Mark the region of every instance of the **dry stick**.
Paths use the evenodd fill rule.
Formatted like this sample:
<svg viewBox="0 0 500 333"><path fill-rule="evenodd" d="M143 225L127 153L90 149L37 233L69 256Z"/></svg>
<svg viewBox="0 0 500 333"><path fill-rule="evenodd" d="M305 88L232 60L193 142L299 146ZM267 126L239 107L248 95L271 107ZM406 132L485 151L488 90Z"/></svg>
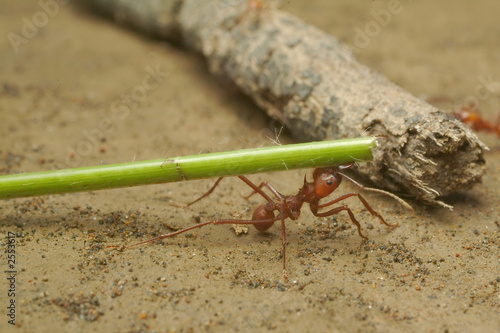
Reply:
<svg viewBox="0 0 500 333"><path fill-rule="evenodd" d="M358 63L350 51L331 36L286 13L278 11L253 9L244 0L162 0L149 1L121 0L92 0L93 4L122 23L130 24L143 31L168 39L180 41L188 47L204 55L213 73L230 79L270 115L287 125L293 136L302 141L383 135L387 137L375 153L373 162L360 166L358 172L372 180L376 184L392 191L404 191L428 203L451 207L436 198L469 188L478 182L485 171L484 151L489 149L461 122L408 93L381 75Z"/></svg>

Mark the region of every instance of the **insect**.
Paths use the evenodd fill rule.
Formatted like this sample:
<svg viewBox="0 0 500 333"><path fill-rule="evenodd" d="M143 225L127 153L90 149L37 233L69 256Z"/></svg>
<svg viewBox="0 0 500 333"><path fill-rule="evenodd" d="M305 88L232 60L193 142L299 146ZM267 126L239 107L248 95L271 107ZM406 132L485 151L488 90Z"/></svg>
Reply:
<svg viewBox="0 0 500 333"><path fill-rule="evenodd" d="M253 10L260 11L264 9L269 7L269 3L265 1L259 0L248 0L247 3L247 10Z"/></svg>
<svg viewBox="0 0 500 333"><path fill-rule="evenodd" d="M283 276L286 281L286 232L285 219L298 220L304 203L308 204L313 214L318 217L327 217L343 211L347 212L352 222L357 228L359 236L364 239L369 239L362 233L360 224L349 207L345 204L325 211L319 211L351 197L357 197L368 211L375 217L379 219L381 223L393 228L399 224L388 224L381 215L371 208L367 201L357 192L348 193L323 202L319 202L337 189L344 177L364 190L381 193L392 197L411 210L411 206L401 199L393 194L382 190L365 187L341 171L351 168L355 165L351 163L332 167L318 168L313 171L313 182L308 182L304 175L304 183L296 195L284 195L278 192L272 185L265 181L257 186L243 175L237 176L254 190L245 199L257 193L268 202L257 207L254 212L251 220L239 219L230 219L210 220L168 234L164 234L148 240L120 248L127 249L162 239L172 237L185 232L211 224L247 224L252 225L261 232L267 231L276 221L281 221L282 233L283 261ZM200 197L186 206L190 206L211 194L224 177L220 177L210 189ZM263 188L268 189L274 198L264 192ZM119 246L109 246L117 248Z"/></svg>
<svg viewBox="0 0 500 333"><path fill-rule="evenodd" d="M468 107L463 107L454 113L454 116L464 123L469 123L471 127L474 131L483 131L492 133L496 133L500 137L500 116L497 120L496 123L492 123L485 120L480 116L479 110L477 106L472 106Z"/></svg>
<svg viewBox="0 0 500 333"><path fill-rule="evenodd" d="M269 2L265 0L247 0L246 8L241 17L242 21L250 18L253 24L259 24L263 16L263 14L267 14L267 16L271 16L271 6Z"/></svg>

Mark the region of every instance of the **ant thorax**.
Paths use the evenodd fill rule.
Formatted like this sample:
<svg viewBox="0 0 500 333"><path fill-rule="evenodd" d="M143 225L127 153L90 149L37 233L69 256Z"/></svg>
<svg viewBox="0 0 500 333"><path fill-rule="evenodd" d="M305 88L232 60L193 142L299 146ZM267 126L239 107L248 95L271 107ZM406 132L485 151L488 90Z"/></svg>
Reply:
<svg viewBox="0 0 500 333"><path fill-rule="evenodd" d="M297 195L301 197L303 202L310 203L315 199L314 182L307 182L306 178L304 176L304 184Z"/></svg>

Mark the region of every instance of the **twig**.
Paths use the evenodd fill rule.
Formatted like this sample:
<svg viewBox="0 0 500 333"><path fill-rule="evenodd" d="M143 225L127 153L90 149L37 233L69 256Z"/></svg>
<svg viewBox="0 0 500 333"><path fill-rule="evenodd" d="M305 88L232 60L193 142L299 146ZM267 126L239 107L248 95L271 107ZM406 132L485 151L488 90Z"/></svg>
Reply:
<svg viewBox="0 0 500 333"><path fill-rule="evenodd" d="M372 137L364 138L275 146L252 149L212 153L147 161L50 171L0 176L0 199L83 191L87 191L172 182L224 176L230 176L291 169L329 166L353 162L358 159L363 160L368 160L372 158L372 149L377 146L376 139Z"/></svg>
<svg viewBox="0 0 500 333"><path fill-rule="evenodd" d="M383 135L387 137L375 154L373 163L365 164L357 171L378 185L393 191L404 191L429 203L450 207L436 198L469 188L480 180L485 171L483 152L488 148L461 122L413 96L373 71L357 62L349 50L331 36L283 12L255 9L242 0L143 0L91 0L96 7L122 22L151 34L178 41L205 56L212 72L230 79L270 115L285 124L296 138L303 141L334 139L367 135Z"/></svg>

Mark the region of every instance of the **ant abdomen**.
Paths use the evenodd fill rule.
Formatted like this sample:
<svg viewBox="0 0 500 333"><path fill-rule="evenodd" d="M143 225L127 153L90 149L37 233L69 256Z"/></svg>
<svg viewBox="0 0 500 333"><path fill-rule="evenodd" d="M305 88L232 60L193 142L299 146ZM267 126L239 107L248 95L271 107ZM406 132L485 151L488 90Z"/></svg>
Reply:
<svg viewBox="0 0 500 333"><path fill-rule="evenodd" d="M253 214L252 219L253 220L264 220L273 219L276 217L275 216L274 212L267 209L266 208L267 205L262 205L258 207L257 207ZM269 229L274 223L274 221L269 222L259 223L253 224L256 229L262 232L263 232Z"/></svg>

